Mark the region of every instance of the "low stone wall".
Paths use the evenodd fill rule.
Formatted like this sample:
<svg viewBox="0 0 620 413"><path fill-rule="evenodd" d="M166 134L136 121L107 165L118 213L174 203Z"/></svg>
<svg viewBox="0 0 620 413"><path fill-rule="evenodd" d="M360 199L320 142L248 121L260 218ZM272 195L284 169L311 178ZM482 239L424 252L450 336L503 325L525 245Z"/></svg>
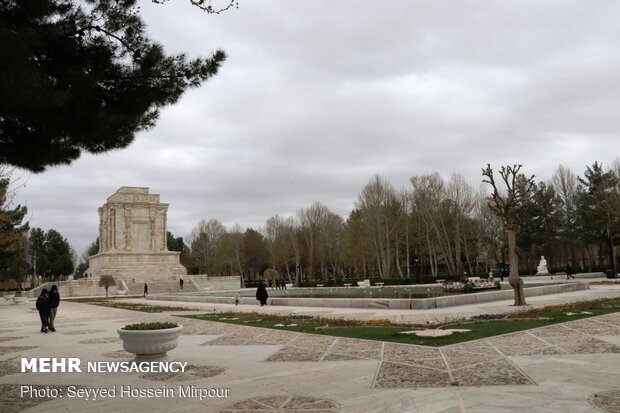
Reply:
<svg viewBox="0 0 620 413"><path fill-rule="evenodd" d="M274 297L268 299L268 305L285 306L355 308L398 309L431 309L512 299L514 294L512 289L503 290L420 299L377 299L355 298L300 298ZM553 294L589 289L589 284L584 282L565 283L525 288L525 297ZM147 298L153 300L234 304L234 295L232 291L229 297L221 297L206 295L159 295ZM257 300L253 297L241 297L241 304L256 304Z"/></svg>
<svg viewBox="0 0 620 413"><path fill-rule="evenodd" d="M502 290L450 296L446 296L433 298L412 300L412 309L422 309L441 308L462 305L504 300L511 299L515 296L512 289ZM556 284L525 288L524 293L526 298L528 297L568 292L590 289L588 282L573 282L568 283Z"/></svg>
<svg viewBox="0 0 620 413"><path fill-rule="evenodd" d="M61 297L72 297L105 296L105 289L98 285L98 279L81 279L77 280L52 282L45 283L27 292L25 296L32 297L38 297L43 288L50 289L53 284L57 285L60 293ZM171 278L173 280L148 282L149 294L176 293L184 291L191 292L199 291L189 283L186 282L182 291L176 276ZM108 292L108 296L135 295L142 295L144 291L144 282L122 279L116 279L116 285L109 287ZM123 288L118 286L124 284Z"/></svg>
<svg viewBox="0 0 620 413"><path fill-rule="evenodd" d="M185 278L191 279L195 283L203 290L211 290L215 291L224 290L235 290L241 288L241 276L218 276L196 275L190 275Z"/></svg>
<svg viewBox="0 0 620 413"><path fill-rule="evenodd" d="M88 279L79 279L79 280L48 282L28 291L26 294L29 297L38 297L40 294L42 289L45 288L49 291L52 285L57 285L61 297L74 297L97 296L105 296L105 289L98 286L98 280ZM117 295L117 286L111 286L108 290L109 296Z"/></svg>

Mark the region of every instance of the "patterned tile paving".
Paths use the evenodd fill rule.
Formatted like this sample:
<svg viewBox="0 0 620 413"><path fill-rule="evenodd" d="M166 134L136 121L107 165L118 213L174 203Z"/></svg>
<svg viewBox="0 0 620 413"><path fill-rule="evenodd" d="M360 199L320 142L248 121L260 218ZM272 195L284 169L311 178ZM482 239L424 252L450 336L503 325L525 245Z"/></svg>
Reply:
<svg viewBox="0 0 620 413"><path fill-rule="evenodd" d="M224 373L225 369L219 366L205 366L187 365L185 373L177 372L171 372L149 373L140 375L140 378L156 381L187 381L208 378L216 376Z"/></svg>
<svg viewBox="0 0 620 413"><path fill-rule="evenodd" d="M276 413L336 413L340 411L340 406L335 401L327 399L318 399L313 397L301 396L268 396L258 398L250 399L235 403L219 411L219 413L263 412Z"/></svg>
<svg viewBox="0 0 620 413"><path fill-rule="evenodd" d="M299 335L299 333L287 332L281 332L277 331L272 334L263 334L249 341L248 344L261 345L286 345Z"/></svg>
<svg viewBox="0 0 620 413"><path fill-rule="evenodd" d="M620 326L616 326L609 324L590 319L586 319L568 323L567 327L577 331L591 335L620 335Z"/></svg>
<svg viewBox="0 0 620 413"><path fill-rule="evenodd" d="M37 348L37 346L0 346L0 356L8 354L15 353L23 351L25 351Z"/></svg>
<svg viewBox="0 0 620 413"><path fill-rule="evenodd" d="M434 369L430 369L404 364L389 362L382 362L374 387L378 388L427 387L441 387L450 385L450 377L447 371Z"/></svg>
<svg viewBox="0 0 620 413"><path fill-rule="evenodd" d="M452 384L462 386L478 386L534 383L508 360L509 356L550 355L573 353L591 354L596 353L620 353L620 347L592 337L596 335L620 335L620 315L613 314L586 320L582 320L485 339L438 348L316 335L274 330L268 332L256 327L197 321L206 324L200 331L219 336L201 345L283 345L265 361L272 362L322 362L360 360L380 360L379 370L373 386L379 388L410 388L444 386Z"/></svg>
<svg viewBox="0 0 620 413"><path fill-rule="evenodd" d="M604 412L609 413L616 413L620 412L620 390L612 390L598 393L594 394L588 398L588 402L593 406Z"/></svg>
<svg viewBox="0 0 620 413"><path fill-rule="evenodd" d="M221 346L238 345L242 345L249 341L248 339L234 337L232 336L222 336L206 342L200 345L205 346Z"/></svg>
<svg viewBox="0 0 620 413"><path fill-rule="evenodd" d="M584 339L572 341L564 343L558 343L557 346L572 353L583 354L612 353L620 353L620 347L617 346L604 341L593 338L584 338Z"/></svg>
<svg viewBox="0 0 620 413"><path fill-rule="evenodd" d="M466 366L458 369L452 370L452 374L456 383L460 386L478 386L501 385L534 384L530 379L525 376L522 372L504 358L499 358L487 362Z"/></svg>
<svg viewBox="0 0 620 413"><path fill-rule="evenodd" d="M531 349L517 354L522 355L549 355L566 354L567 352L566 350L553 346L547 346L535 349Z"/></svg>
<svg viewBox="0 0 620 413"><path fill-rule="evenodd" d="M82 330L66 331L62 332L62 334L69 335L77 335L90 334L102 332L105 332L106 330L99 329L97 330Z"/></svg>
<svg viewBox="0 0 620 413"><path fill-rule="evenodd" d="M354 355L349 355L334 353L328 353L323 356L322 360L325 361L347 361L358 360L362 360L365 358L358 357Z"/></svg>
<svg viewBox="0 0 620 413"><path fill-rule="evenodd" d="M320 351L324 352L328 350L334 343L336 341L336 337L305 334L300 334L290 342L289 346L297 347L307 349L311 349L315 351Z"/></svg>
<svg viewBox="0 0 620 413"><path fill-rule="evenodd" d="M494 346L507 355L517 355L532 349L548 345L546 343L535 336L526 332L519 332L510 334L503 336L495 337L485 340L490 344Z"/></svg>
<svg viewBox="0 0 620 413"><path fill-rule="evenodd" d="M324 351L317 351L296 347L286 346L271 356L265 361L275 361L279 362L286 361L320 361L324 354Z"/></svg>
<svg viewBox="0 0 620 413"><path fill-rule="evenodd" d="M11 341L21 339L25 337L0 337L0 342Z"/></svg>
<svg viewBox="0 0 620 413"><path fill-rule="evenodd" d="M332 347L331 352L342 354L357 354L361 356L375 355L370 358L380 358L383 345L381 342L362 340L340 337Z"/></svg>
<svg viewBox="0 0 620 413"><path fill-rule="evenodd" d="M116 343L120 343L121 341L119 337L103 337L105 338L100 338L90 339L79 341L79 343L84 344L95 344Z"/></svg>
<svg viewBox="0 0 620 413"><path fill-rule="evenodd" d="M29 397L27 394L25 397L21 397L20 392L20 385L14 384L0 384L0 412L5 413L17 413L45 402L54 399L51 397ZM48 385L49 389L60 389L60 386Z"/></svg>
<svg viewBox="0 0 620 413"><path fill-rule="evenodd" d="M102 356L108 358L127 359L131 359L135 357L135 355L124 350L118 350L114 351L108 352L102 354Z"/></svg>
<svg viewBox="0 0 620 413"><path fill-rule="evenodd" d="M5 376L18 373L21 371L19 363L16 358L12 358L14 359L4 360L6 361L0 361L0 376Z"/></svg>
<svg viewBox="0 0 620 413"><path fill-rule="evenodd" d="M455 385L465 386L520 385L535 384L509 360L511 356L574 354L620 353L620 347L595 337L620 334L620 314L612 314L545 327L440 348L306 334L281 330L267 330L251 326L226 324L201 320L182 320L183 334L216 336L200 344L204 346L272 345L275 352L264 361L271 362L322 362L368 360L376 360L378 369L372 388L419 388ZM341 408L330 400L309 398L302 396L273 396L247 400L230 405L220 412L262 411L287 412L336 412ZM143 379L165 381L197 380L223 374L225 369L217 366L191 366L185 375L165 374L141 375ZM589 400L592 405L604 411L619 412L620 396L616 393L603 392L592 396ZM6 397L0 395L1 411L13 412L42 403L46 399L33 399L18 408ZM18 373L18 366L14 359L0 361L0 376ZM120 342L117 337L95 337L78 342L82 344L93 345ZM35 348L28 346L0 346L0 355L10 355ZM134 355L120 349L102 354L108 358L131 359ZM61 331L67 335L95 334L106 330L92 330ZM11 385L3 385L0 394L12 394ZM8 342L22 337L0 337L0 342ZM67 323L62 327L78 327L80 323ZM12 332L4 329L3 334Z"/></svg>
<svg viewBox="0 0 620 413"><path fill-rule="evenodd" d="M477 365L484 362L493 362L498 360L502 360L505 358L496 352L487 354L471 355L469 353L461 352L453 350L449 354L446 354L446 359L448 367L453 370L472 366Z"/></svg>
<svg viewBox="0 0 620 413"><path fill-rule="evenodd" d="M441 356L438 349L426 347L409 345L390 343L385 343L383 357L387 360L408 360L422 358L440 358Z"/></svg>

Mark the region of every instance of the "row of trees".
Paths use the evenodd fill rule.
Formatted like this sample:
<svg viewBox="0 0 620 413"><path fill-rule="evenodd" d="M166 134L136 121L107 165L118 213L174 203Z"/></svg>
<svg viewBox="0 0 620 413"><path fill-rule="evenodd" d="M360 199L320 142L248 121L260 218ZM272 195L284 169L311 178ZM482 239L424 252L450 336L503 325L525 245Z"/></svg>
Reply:
<svg viewBox="0 0 620 413"><path fill-rule="evenodd" d="M46 232L39 228L30 229L29 225L26 219L28 211L25 206L15 205L13 201L17 191L26 184L26 180L23 175L19 175L14 168L6 165L0 165L0 280L14 279L20 287L25 274L35 274L53 280L72 274L74 270L75 254L66 238L56 230L51 229Z"/></svg>
<svg viewBox="0 0 620 413"><path fill-rule="evenodd" d="M203 220L193 229L187 243L181 238L168 233L168 249L181 252L181 261L191 273L239 274L248 279L258 278L266 268L275 268L291 281L350 277L413 278L425 275L480 273L508 260L506 231L514 229L516 254L520 257L521 273L533 273L542 254L552 268L569 263L587 270L615 267L615 246L620 229L620 159L605 168L597 162L587 167L581 177L561 165L547 182L535 182L516 171L512 187L521 197L515 201L508 221L505 214L506 208L493 200L488 187L473 188L460 174L454 174L447 180L437 173L412 177L408 188L397 190L381 176L374 176L361 191L351 213L345 220L318 201L292 216L273 215L261 227L244 229L238 224L227 228L217 219ZM75 255L66 239L56 230L29 229L25 221L26 207L10 205L9 179L0 180L0 276L5 278L20 274L36 273L54 279L74 272ZM87 268L87 257L99 251L96 240L82 256L76 272L78 276ZM506 189L497 188L497 196L507 196Z"/></svg>
<svg viewBox="0 0 620 413"><path fill-rule="evenodd" d="M63 279L74 273L75 254L66 238L56 230L51 229L46 232L39 228L34 228L29 231L24 231L18 239L12 243L10 247L5 249L1 252L0 267L0 279L15 279L18 285L22 283L25 275L36 275L50 281Z"/></svg>
<svg viewBox="0 0 620 413"><path fill-rule="evenodd" d="M273 215L258 229L244 229L237 225L227 228L217 219L202 220L193 230L189 238L189 248L185 247L186 266L194 273L225 274L239 274L252 279L269 267L277 269L292 281L308 278L326 279L348 277L414 278L424 275L483 273L500 263L508 262L506 229L514 229L517 255L521 258L521 273L534 273L541 255L545 255L550 267L562 267L569 262L588 271L614 265L614 246L620 227L620 160L605 168L598 163L588 166L581 177L566 167L560 165L548 181L535 182L534 177L527 177L520 172L520 168L509 168L514 174L513 190L518 196L510 201L513 205L510 221L507 226L501 204L493 211L494 198L489 196L489 186L472 187L461 174L454 174L447 180L437 173L412 177L408 188L398 190L380 176L374 176L361 191L352 211L346 221L323 204L317 202L289 217ZM497 195L506 197L508 188L498 184Z"/></svg>

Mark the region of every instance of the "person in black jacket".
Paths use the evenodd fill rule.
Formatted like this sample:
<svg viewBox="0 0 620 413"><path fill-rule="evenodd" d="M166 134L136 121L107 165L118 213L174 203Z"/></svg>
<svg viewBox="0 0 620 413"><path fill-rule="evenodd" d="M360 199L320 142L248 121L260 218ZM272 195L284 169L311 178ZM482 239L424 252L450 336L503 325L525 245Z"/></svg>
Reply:
<svg viewBox="0 0 620 413"><path fill-rule="evenodd" d="M52 285L49 295L49 303L50 307L49 320L49 331L54 332L56 331L54 324L54 321L57 313L57 309L59 305L60 300L60 296L59 294L57 285Z"/></svg>
<svg viewBox="0 0 620 413"><path fill-rule="evenodd" d="M37 299L36 303L36 307L39 312L40 317L42 325L41 328L41 332L48 333L49 320L50 312L50 305L48 293L48 289L43 288L40 295Z"/></svg>
<svg viewBox="0 0 620 413"><path fill-rule="evenodd" d="M256 294L256 299L261 302L261 306L263 306L267 304L268 294L264 283L261 281L258 286Z"/></svg>

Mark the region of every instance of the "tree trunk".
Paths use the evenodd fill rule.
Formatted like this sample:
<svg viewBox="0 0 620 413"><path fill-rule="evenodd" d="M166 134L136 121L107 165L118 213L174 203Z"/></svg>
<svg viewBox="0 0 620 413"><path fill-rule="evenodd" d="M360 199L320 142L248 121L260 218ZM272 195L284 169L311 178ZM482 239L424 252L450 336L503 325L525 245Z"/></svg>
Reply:
<svg viewBox="0 0 620 413"><path fill-rule="evenodd" d="M514 306L522 306L526 304L523 288L523 280L519 277L518 262L518 257L516 253L516 229L507 229L508 241L510 273L508 281L514 291Z"/></svg>
<svg viewBox="0 0 620 413"><path fill-rule="evenodd" d="M395 260L398 273L400 277L400 278L404 278L403 272L399 261L400 259L399 254L398 235L398 234L395 230Z"/></svg>

